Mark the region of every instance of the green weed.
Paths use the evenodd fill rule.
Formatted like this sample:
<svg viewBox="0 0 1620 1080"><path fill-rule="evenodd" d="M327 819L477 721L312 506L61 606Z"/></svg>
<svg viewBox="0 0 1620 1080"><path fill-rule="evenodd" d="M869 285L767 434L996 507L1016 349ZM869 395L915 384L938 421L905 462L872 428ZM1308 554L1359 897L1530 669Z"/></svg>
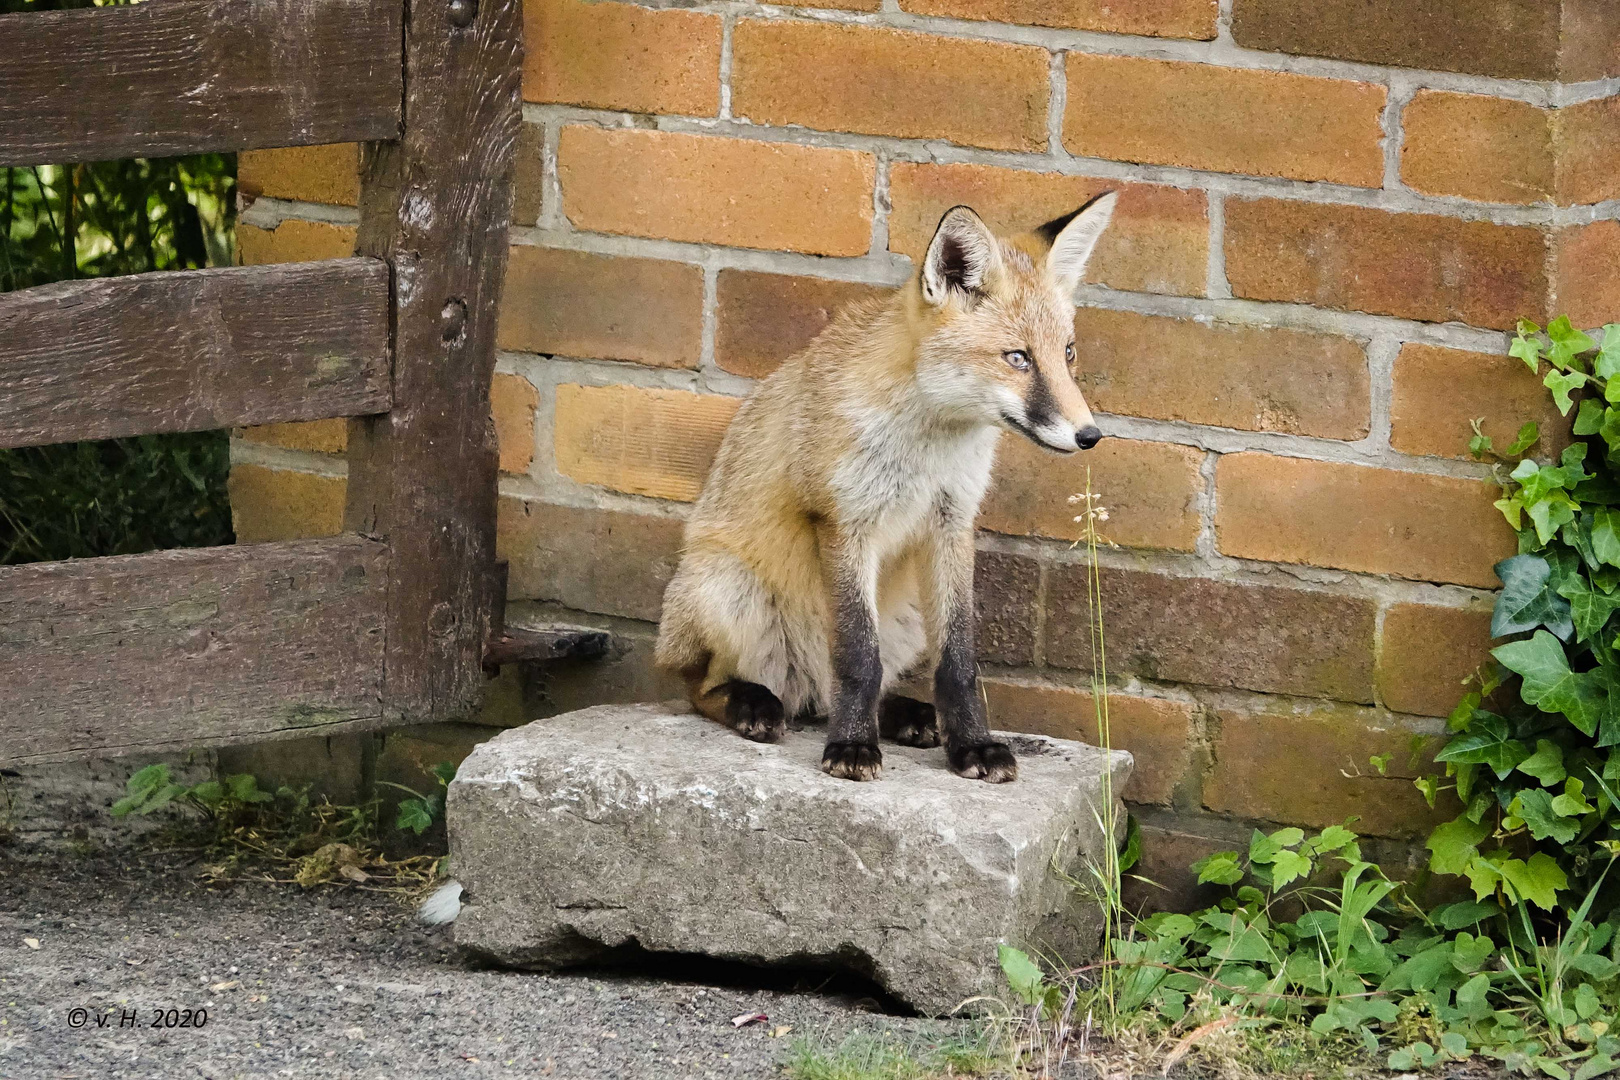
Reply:
<svg viewBox="0 0 1620 1080"><path fill-rule="evenodd" d="M936 1040L885 1033L854 1032L835 1043L826 1037L797 1037L790 1046L783 1068L790 1080L937 1080L950 1077L987 1077L1004 1074L1005 1059L995 1054L987 1036L960 1036Z"/></svg>

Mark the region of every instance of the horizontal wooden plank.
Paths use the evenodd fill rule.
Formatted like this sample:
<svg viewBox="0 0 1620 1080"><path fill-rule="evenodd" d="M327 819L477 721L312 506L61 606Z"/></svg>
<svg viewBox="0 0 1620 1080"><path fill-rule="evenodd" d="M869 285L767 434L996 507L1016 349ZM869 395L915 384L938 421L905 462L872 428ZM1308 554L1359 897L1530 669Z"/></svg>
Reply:
<svg viewBox="0 0 1620 1080"><path fill-rule="evenodd" d="M134 5L0 15L0 166L45 164L397 138L401 114L403 4L398 0L154 0Z"/></svg>
<svg viewBox="0 0 1620 1080"><path fill-rule="evenodd" d="M0 447L382 413L391 405L388 268L381 260L356 258L321 262L176 272L53 284L0 295Z"/></svg>
<svg viewBox="0 0 1620 1080"><path fill-rule="evenodd" d="M22 764L149 751L171 751L370 727L379 722L389 551L380 541L348 535L323 539L0 567L0 764Z"/></svg>
<svg viewBox="0 0 1620 1080"><path fill-rule="evenodd" d="M557 624L526 627L509 627L486 647L483 663L486 670L510 663L539 662L561 659L597 659L607 655L612 635L607 631L591 627Z"/></svg>

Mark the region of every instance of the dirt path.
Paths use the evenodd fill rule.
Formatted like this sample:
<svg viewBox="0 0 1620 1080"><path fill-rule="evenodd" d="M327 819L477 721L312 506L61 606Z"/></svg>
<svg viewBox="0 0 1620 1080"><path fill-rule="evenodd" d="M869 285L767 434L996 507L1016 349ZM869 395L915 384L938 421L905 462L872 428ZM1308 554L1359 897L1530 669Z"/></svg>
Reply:
<svg viewBox="0 0 1620 1080"><path fill-rule="evenodd" d="M549 975L475 970L461 960L445 932L419 929L397 898L343 886L310 890L254 883L208 888L196 883L197 865L184 856L21 854L0 848L0 1076L8 1080L281 1077L372 1078L539 1076L586 1080L777 1076L792 1036L772 1037L772 1029L791 1025L795 1034L887 1027L908 1036L945 1032L937 1023L876 1015L850 993L813 992L813 984L766 986L684 969L651 975L601 972ZM153 1028L158 1014L183 1019L181 1010L207 1010L202 1028ZM769 1014L769 1024L734 1029L730 1018L754 1010Z"/></svg>

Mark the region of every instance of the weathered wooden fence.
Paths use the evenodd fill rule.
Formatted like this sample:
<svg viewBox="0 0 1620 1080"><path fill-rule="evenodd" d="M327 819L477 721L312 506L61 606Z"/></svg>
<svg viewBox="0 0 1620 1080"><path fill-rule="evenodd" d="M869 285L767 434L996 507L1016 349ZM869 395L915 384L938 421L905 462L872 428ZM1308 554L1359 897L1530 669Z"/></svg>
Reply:
<svg viewBox="0 0 1620 1080"><path fill-rule="evenodd" d="M351 416L347 533L333 538L0 568L0 765L226 744L458 717L475 707L484 654L499 631L502 576L494 560L497 459L488 417L496 312L506 261L514 141L520 124L521 2L513 0L381 0L150 0L142 5L0 16L0 167L365 140L359 257L322 263L216 269L64 283L0 295L0 447Z"/></svg>

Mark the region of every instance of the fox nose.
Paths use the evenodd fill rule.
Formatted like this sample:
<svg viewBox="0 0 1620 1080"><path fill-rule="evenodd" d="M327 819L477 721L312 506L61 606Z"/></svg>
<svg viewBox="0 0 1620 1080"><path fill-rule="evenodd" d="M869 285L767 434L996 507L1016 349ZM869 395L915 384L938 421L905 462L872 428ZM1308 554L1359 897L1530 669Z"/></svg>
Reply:
<svg viewBox="0 0 1620 1080"><path fill-rule="evenodd" d="M1096 425L1087 425L1076 432L1076 442L1079 450L1088 450L1095 446L1102 438L1103 434Z"/></svg>

